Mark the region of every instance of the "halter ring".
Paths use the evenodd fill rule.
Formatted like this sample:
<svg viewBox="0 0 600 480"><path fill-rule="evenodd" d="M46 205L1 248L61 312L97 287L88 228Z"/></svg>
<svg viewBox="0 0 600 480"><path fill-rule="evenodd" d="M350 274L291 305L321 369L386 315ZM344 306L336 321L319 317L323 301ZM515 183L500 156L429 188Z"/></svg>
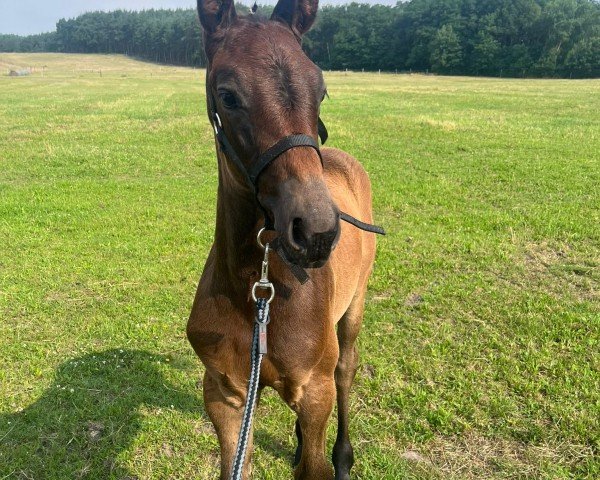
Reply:
<svg viewBox="0 0 600 480"><path fill-rule="evenodd" d="M275 290L273 284L270 282L263 282L259 281L254 283L251 294L254 301L256 302L258 298L256 295L256 290L257 288L266 289L270 290L270 295L268 299L267 298L267 303L270 304L274 298L275 294Z"/></svg>
<svg viewBox="0 0 600 480"><path fill-rule="evenodd" d="M261 240L261 235L267 230L265 229L267 228L263 227L258 231L257 238L256 236L257 243L263 250L265 249L265 245L263 244Z"/></svg>

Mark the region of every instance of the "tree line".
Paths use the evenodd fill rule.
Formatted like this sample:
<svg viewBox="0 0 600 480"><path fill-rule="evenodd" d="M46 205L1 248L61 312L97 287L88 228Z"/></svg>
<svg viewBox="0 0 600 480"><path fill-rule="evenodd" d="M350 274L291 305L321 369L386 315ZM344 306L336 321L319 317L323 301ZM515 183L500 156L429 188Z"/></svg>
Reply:
<svg viewBox="0 0 600 480"><path fill-rule="evenodd" d="M411 0L391 6L358 4L322 7L315 25L305 38L304 47L308 54L321 68L329 70L412 71L452 74L525 77L600 77L600 2L596 0ZM200 28L194 9L96 12L86 13L75 18L58 20L55 32L26 36L0 35L0 51L96 53L120 53L158 62L205 67ZM259 13L268 16L273 7L259 7ZM248 7L237 5L238 13L248 13Z"/></svg>

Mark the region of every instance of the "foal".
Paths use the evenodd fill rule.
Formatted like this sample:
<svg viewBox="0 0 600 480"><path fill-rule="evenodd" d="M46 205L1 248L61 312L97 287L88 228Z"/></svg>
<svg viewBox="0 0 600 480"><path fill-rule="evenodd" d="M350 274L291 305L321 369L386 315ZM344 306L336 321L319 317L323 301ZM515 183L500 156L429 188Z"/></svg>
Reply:
<svg viewBox="0 0 600 480"><path fill-rule="evenodd" d="M221 451L221 479L228 478L234 456L247 390L254 317L251 287L258 279L263 252L256 244L257 233L267 220L274 228L267 241L277 236L287 262L311 269L308 283L301 285L281 258L272 254L269 275L277 293L270 307L272 320L268 334L268 354L264 357L259 387L272 386L297 415L296 479L333 479L334 471L325 456L326 425L337 395L338 429L332 457L336 479L348 479L354 456L348 433L348 396L357 368L356 340L362 321L366 288L374 259L375 245L374 235L340 223L340 210L367 222L372 222L370 183L364 170L354 158L344 152L329 148L318 149L300 145L287 150L261 172L253 189L241 169L251 170L259 156L281 139L294 134L308 135L316 142L320 104L326 93L322 72L306 57L299 42L314 22L319 0L280 0L269 21L237 16L232 0L198 0L198 7L207 58L207 100L211 122L217 122L228 138L233 154L226 153L217 141L219 179L215 239L202 274L187 327L188 339L205 366L203 388L205 407L217 433ZM244 478L250 478L250 454L244 466Z"/></svg>

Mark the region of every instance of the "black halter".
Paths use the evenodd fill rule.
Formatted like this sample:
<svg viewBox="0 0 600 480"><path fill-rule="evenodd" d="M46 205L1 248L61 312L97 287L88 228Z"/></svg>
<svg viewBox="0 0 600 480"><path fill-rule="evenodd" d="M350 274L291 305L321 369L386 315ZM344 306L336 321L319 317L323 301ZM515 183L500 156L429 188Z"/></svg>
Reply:
<svg viewBox="0 0 600 480"><path fill-rule="evenodd" d="M261 154L250 169L246 168L228 139L223 128L221 120L216 110L216 102L207 84L207 101L210 117L215 133L216 138L222 151L228 160L232 162L243 176L256 195L258 194L258 179L260 175L272 162L289 149L296 147L310 147L315 149L323 166L323 160L318 143L313 137L305 134L295 134L284 137L278 141ZM298 280L303 284L309 279L308 275L303 268L288 261L283 251L279 236L272 244L279 255L290 268ZM385 230L381 227L363 222L343 212L340 212L340 219L345 221L360 229L377 234L385 235ZM329 133L319 116L318 121L318 134L322 145L326 142ZM265 230L274 230L274 226L269 216L257 197L257 203L263 211L265 226Z"/></svg>

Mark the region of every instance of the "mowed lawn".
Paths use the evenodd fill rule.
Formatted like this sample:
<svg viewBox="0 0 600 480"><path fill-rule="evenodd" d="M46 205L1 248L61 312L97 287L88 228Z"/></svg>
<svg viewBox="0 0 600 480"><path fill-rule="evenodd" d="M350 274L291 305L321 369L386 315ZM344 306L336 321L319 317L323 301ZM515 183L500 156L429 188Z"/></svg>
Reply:
<svg viewBox="0 0 600 480"><path fill-rule="evenodd" d="M407 75L325 73L330 98L323 103L322 116L330 131L329 144L351 152L363 163L373 182L375 219L389 231L379 242L360 343L360 366L351 398L351 433L355 447L354 479L600 478L600 81L493 79ZM218 476L218 444L201 402L201 365L185 339L185 324L213 234L217 177L212 130L206 118L203 71L142 63L119 56L0 53L0 479L206 479ZM255 479L292 478L293 414L272 391L265 391L256 416ZM9 78L8 68L37 67L30 77ZM329 450L336 431L330 422Z"/></svg>

